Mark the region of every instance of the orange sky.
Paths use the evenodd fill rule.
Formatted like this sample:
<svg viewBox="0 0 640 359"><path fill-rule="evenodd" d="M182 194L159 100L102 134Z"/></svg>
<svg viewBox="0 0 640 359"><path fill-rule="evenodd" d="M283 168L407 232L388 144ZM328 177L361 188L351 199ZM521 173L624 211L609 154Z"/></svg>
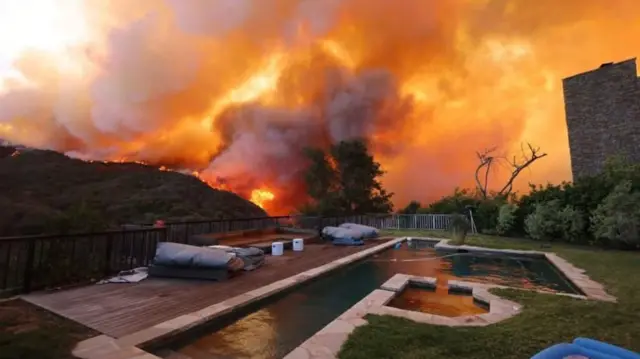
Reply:
<svg viewBox="0 0 640 359"><path fill-rule="evenodd" d="M301 149L310 144L320 146L357 136L367 137L387 172L384 181L399 206L413 199L427 201L452 191L455 186L472 186L477 150L498 145L502 153L515 153L523 141L532 142L550 155L524 173L516 188L525 189L527 182L554 182L571 179L562 98L561 78L611 62L637 56L640 51L640 2L633 0L566 0L562 1L488 0L151 0L128 2L68 0L7 0L0 6L0 138L62 151L81 158L138 160L201 172L201 176L249 197L255 188L272 191L271 212L280 212L300 201ZM495 173L494 184L504 176L504 171Z"/></svg>

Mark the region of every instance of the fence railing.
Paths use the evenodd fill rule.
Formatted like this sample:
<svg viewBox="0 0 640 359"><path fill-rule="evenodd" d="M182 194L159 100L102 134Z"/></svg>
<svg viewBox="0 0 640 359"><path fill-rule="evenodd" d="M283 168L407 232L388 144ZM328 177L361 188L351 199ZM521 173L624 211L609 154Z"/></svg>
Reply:
<svg viewBox="0 0 640 359"><path fill-rule="evenodd" d="M319 230L325 226L335 226L348 222L361 224L383 229L426 229L430 230L447 229L451 217L447 215L362 215L357 216L322 217L288 216L222 220L210 220L187 222L168 222L161 228L155 228L151 225L129 226L119 231L57 235L44 235L0 238L0 294L10 294L46 288L52 288L87 282L109 276L120 271L149 265L155 254L157 244L164 241L182 243L189 243L192 236L201 234L276 227L289 227L314 230Z"/></svg>

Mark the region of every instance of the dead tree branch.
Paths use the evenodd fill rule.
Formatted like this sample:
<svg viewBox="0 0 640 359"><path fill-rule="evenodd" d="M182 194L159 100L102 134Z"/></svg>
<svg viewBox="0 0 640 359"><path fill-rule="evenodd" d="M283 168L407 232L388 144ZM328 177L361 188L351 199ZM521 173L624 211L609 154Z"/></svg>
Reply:
<svg viewBox="0 0 640 359"><path fill-rule="evenodd" d="M511 174L507 182L498 193L499 195L503 196L507 196L511 193L515 179L518 177L521 172L527 168L536 161L541 158L547 156L547 153L540 153L540 148L533 147L530 143L526 143L527 147L525 150L524 145L521 147L522 153L520 161L514 155L512 160L508 163L511 165Z"/></svg>
<svg viewBox="0 0 640 359"><path fill-rule="evenodd" d="M515 156L511 159L504 157L497 157L493 155L495 148L488 149L482 152L477 152L476 154L480 162L475 171L475 178L478 190L484 199L488 197L489 174L492 164L497 160L501 160L511 172L509 178L502 188L496 194L499 196L507 196L512 192L514 180L520 175L520 173L540 158L547 156L547 153L541 153L539 148L534 147L528 142L525 149L524 143L521 147L522 153L519 159ZM482 173L484 176L484 184L480 178Z"/></svg>
<svg viewBox="0 0 640 359"><path fill-rule="evenodd" d="M495 147L490 149L486 149L482 152L475 152L480 162L475 172L475 178L478 189L483 197L483 198L487 198L487 189L489 181L489 173L493 162L495 158L492 154L496 149ZM484 168L484 184L481 182L480 177L481 172Z"/></svg>

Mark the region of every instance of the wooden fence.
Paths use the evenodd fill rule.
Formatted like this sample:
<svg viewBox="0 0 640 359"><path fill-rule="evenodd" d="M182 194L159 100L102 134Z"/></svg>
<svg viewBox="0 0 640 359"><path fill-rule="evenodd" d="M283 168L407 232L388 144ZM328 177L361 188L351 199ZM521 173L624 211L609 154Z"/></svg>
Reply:
<svg viewBox="0 0 640 359"><path fill-rule="evenodd" d="M447 229L451 217L447 215L363 215L358 216L320 217L289 216L165 223L164 228L155 228L149 225L115 231L57 235L44 235L0 238L0 294L26 293L38 289L59 287L94 281L121 271L149 265L155 254L156 247L159 242L166 242L188 243L193 235L251 229L259 229L273 227L288 227L319 230L325 226L335 226L349 222L371 226L381 229L426 229L430 230Z"/></svg>

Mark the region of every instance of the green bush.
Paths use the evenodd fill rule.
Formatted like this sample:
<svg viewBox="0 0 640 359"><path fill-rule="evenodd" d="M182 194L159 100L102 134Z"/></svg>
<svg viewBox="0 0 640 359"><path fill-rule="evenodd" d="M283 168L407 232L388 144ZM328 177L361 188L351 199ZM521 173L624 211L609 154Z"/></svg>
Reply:
<svg viewBox="0 0 640 359"><path fill-rule="evenodd" d="M560 200L555 199L550 201L537 204L533 213L528 216L525 220L525 228L530 237L536 240L551 241L555 241L560 240L568 242L579 242L585 239L586 233L586 223L584 213L571 206L563 206Z"/></svg>
<svg viewBox="0 0 640 359"><path fill-rule="evenodd" d="M625 248L636 248L640 247L640 205L640 192L633 189L633 183L627 180L616 186L613 190L594 211L591 217L591 228L596 241L602 244Z"/></svg>
<svg viewBox="0 0 640 359"><path fill-rule="evenodd" d="M500 208L505 202L504 198L500 197L495 197L493 198L488 198L479 200L474 211L474 221L481 232L485 233L496 229L498 224Z"/></svg>
<svg viewBox="0 0 640 359"><path fill-rule="evenodd" d="M452 195L446 196L437 201L432 203L427 207L418 208L417 213L430 214L451 214L468 213L469 208L472 209L474 221L478 229L484 233L495 229L497 224L500 206L507 201L501 197L496 197L484 198L472 190L456 188Z"/></svg>
<svg viewBox="0 0 640 359"><path fill-rule="evenodd" d="M509 235L515 227L516 223L516 213L518 206L514 204L507 203L502 205L499 210L499 212L496 229L498 235Z"/></svg>
<svg viewBox="0 0 640 359"><path fill-rule="evenodd" d="M558 214L561 208L561 204L559 200L551 200L551 201L539 203L534 206L534 211L525 218L525 227L526 231L531 238L536 240L551 241L562 236L562 223L559 219Z"/></svg>
<svg viewBox="0 0 640 359"><path fill-rule="evenodd" d="M562 233L562 239L568 242L577 243L582 242L587 236L587 222L585 219L585 214L581 211L576 209L571 206L566 206L557 214L561 225Z"/></svg>

